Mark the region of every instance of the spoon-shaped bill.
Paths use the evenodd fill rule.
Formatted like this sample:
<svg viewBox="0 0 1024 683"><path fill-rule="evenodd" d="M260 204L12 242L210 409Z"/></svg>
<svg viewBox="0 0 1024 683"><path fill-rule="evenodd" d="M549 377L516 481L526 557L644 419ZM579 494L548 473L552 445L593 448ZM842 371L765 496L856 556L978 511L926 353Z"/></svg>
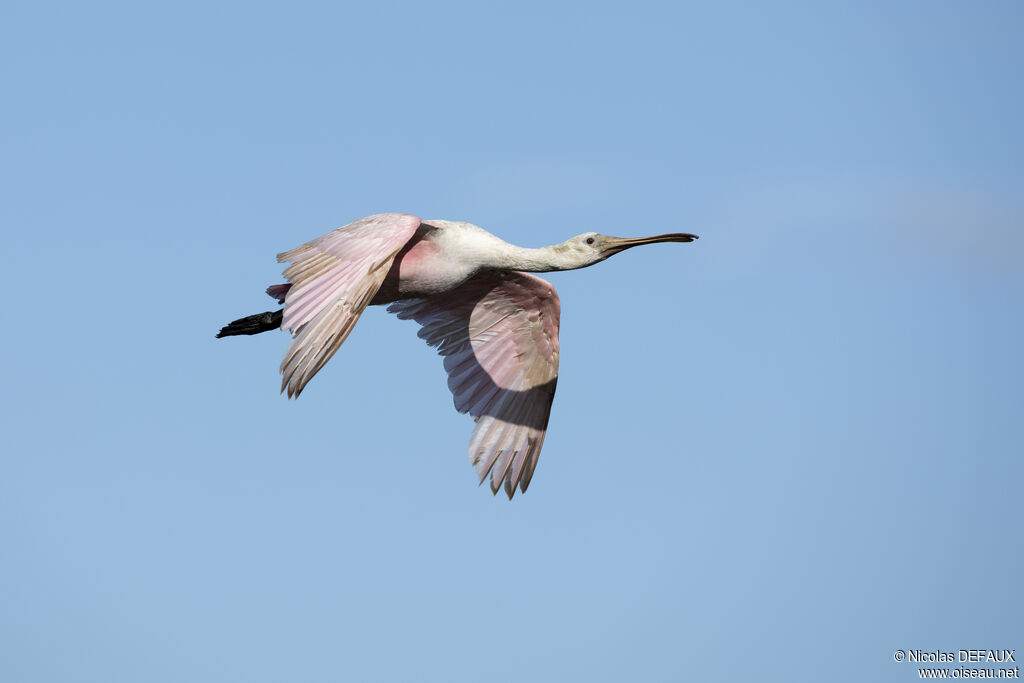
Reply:
<svg viewBox="0 0 1024 683"><path fill-rule="evenodd" d="M686 233L672 233L648 237L630 238L605 237L602 245L605 251L611 254L617 253L629 248L642 245L666 242L689 242L699 239L697 235Z"/></svg>

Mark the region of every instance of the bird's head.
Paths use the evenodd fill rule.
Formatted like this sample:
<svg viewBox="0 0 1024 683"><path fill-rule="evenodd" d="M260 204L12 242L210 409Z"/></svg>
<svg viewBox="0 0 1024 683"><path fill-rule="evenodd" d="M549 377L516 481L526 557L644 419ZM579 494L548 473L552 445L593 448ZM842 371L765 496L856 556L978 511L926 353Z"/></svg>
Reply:
<svg viewBox="0 0 1024 683"><path fill-rule="evenodd" d="M566 256L574 262L580 264L573 267L580 268L597 263L625 250L637 246L666 242L689 242L698 239L697 235L686 233L674 233L648 237L630 238L623 238L608 236L593 232L587 232L574 237L558 246L565 250Z"/></svg>

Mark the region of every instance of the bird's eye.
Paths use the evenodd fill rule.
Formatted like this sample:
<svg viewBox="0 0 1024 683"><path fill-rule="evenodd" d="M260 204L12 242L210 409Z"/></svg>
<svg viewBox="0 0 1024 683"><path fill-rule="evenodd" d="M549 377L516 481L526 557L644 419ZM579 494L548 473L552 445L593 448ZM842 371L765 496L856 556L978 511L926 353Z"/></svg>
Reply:
<svg viewBox="0 0 1024 683"><path fill-rule="evenodd" d="M594 244L595 240L593 237L589 237L585 239L586 244L590 245Z"/></svg>

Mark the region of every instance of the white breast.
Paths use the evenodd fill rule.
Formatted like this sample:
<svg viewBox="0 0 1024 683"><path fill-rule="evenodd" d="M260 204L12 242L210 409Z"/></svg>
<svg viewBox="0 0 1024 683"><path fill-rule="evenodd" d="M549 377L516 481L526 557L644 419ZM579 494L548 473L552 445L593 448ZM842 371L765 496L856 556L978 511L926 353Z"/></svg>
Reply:
<svg viewBox="0 0 1024 683"><path fill-rule="evenodd" d="M399 278L398 288L401 295L407 297L430 296L446 292L463 283L489 261L488 255L505 243L472 224L437 220L424 222L424 227L430 227L396 262Z"/></svg>

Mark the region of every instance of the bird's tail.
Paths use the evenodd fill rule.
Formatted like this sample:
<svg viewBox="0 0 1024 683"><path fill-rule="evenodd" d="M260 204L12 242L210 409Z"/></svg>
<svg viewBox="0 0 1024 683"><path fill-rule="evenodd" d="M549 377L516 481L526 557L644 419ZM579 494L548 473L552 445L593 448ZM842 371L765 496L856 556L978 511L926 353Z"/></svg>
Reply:
<svg viewBox="0 0 1024 683"><path fill-rule="evenodd" d="M252 315L233 321L222 328L217 334L216 338L238 335L252 335L280 328L283 317L283 309Z"/></svg>

